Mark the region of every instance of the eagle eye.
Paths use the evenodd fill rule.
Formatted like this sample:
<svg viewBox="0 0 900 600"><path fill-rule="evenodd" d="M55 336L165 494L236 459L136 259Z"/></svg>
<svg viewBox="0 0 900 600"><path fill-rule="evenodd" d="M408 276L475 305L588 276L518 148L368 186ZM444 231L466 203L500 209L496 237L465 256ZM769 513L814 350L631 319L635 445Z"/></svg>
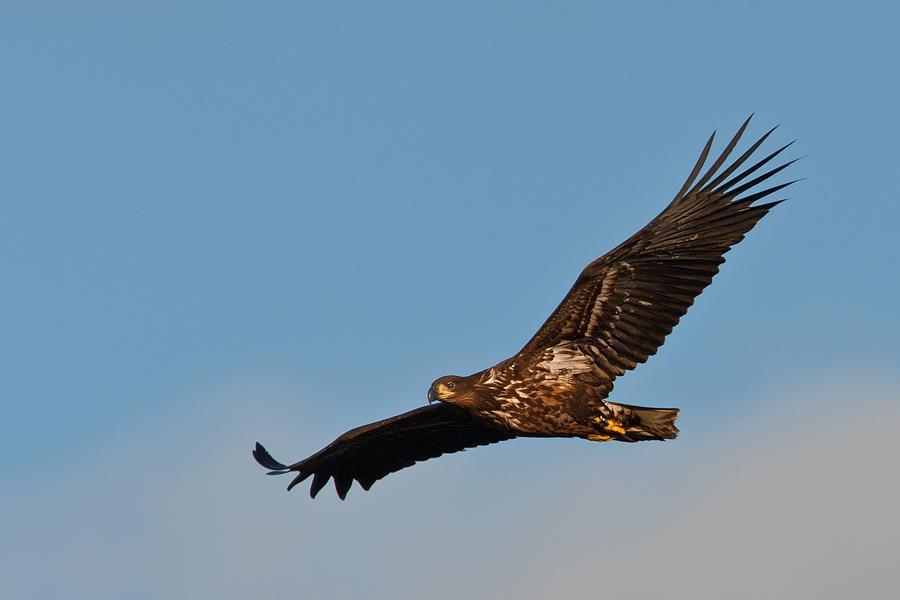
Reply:
<svg viewBox="0 0 900 600"><path fill-rule="evenodd" d="M450 381L445 384L447 388L447 389L452 390L455 388L455 383L451 381Z"/></svg>

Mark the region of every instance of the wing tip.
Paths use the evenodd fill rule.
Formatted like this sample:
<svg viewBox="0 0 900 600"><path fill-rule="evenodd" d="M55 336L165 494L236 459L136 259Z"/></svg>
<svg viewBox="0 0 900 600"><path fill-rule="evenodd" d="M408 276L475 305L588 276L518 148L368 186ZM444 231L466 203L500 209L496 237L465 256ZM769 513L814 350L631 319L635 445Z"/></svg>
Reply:
<svg viewBox="0 0 900 600"><path fill-rule="evenodd" d="M314 499L322 488L324 488L328 481L331 477L331 473L328 473L320 471L315 473L309 491L310 497ZM289 491L297 484L303 481L310 474L305 474L301 472L291 483L288 487Z"/></svg>
<svg viewBox="0 0 900 600"><path fill-rule="evenodd" d="M258 442L256 442L254 448L251 453L256 462L263 467L269 470L270 475L287 473L290 470L288 466L283 464L272 457L265 447Z"/></svg>
<svg viewBox="0 0 900 600"><path fill-rule="evenodd" d="M291 491L295 486L302 482L309 477L311 473L300 469L293 469L298 473L291 482L287 485L287 491Z"/></svg>
<svg viewBox="0 0 900 600"><path fill-rule="evenodd" d="M335 489L340 500L344 501L353 483L353 478L343 473L342 475L334 477Z"/></svg>

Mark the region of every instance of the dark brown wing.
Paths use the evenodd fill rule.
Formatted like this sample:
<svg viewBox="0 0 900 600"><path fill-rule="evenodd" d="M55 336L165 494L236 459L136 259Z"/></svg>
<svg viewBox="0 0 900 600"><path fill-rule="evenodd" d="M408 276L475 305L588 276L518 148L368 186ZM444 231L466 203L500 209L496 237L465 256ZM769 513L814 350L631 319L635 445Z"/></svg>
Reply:
<svg viewBox="0 0 900 600"><path fill-rule="evenodd" d="M312 475L313 479L310 490L311 497L315 497L333 476L339 498L344 499L355 478L366 491L378 480L394 472L428 459L474 447L502 441L516 437L510 432L497 429L474 417L464 409L451 404L437 403L347 431L326 447L308 458L288 466L276 461L258 442L252 456L273 474L293 472L299 473L288 486L288 490Z"/></svg>
<svg viewBox="0 0 900 600"><path fill-rule="evenodd" d="M668 207L635 235L586 267L560 305L520 353L538 360L573 352L590 359L609 390L613 379L654 354L694 300L711 281L725 259L723 255L745 235L778 201L754 206L753 203L786 187L790 182L742 195L788 166L792 161L747 180L791 144L780 148L733 177L733 173L753 154L774 129L764 135L728 167L719 172L749 123L748 118L713 165L697 179L709 153L715 133L709 139L688 179Z"/></svg>

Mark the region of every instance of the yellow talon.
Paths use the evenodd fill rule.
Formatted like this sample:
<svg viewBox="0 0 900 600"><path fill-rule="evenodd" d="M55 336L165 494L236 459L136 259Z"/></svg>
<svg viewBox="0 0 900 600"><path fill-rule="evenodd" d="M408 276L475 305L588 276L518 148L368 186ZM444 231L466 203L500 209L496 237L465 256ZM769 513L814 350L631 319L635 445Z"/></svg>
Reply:
<svg viewBox="0 0 900 600"><path fill-rule="evenodd" d="M613 438L611 436L599 434L592 434L587 436L587 439L591 441L602 442L609 441Z"/></svg>
<svg viewBox="0 0 900 600"><path fill-rule="evenodd" d="M594 417L590 420L596 424L603 424L604 429L621 435L625 435L626 431L621 422L615 420L609 419L605 419L602 417Z"/></svg>
<svg viewBox="0 0 900 600"><path fill-rule="evenodd" d="M624 435L626 432L624 428L620 422L612 420L610 420L604 427L607 431L611 431L619 434Z"/></svg>

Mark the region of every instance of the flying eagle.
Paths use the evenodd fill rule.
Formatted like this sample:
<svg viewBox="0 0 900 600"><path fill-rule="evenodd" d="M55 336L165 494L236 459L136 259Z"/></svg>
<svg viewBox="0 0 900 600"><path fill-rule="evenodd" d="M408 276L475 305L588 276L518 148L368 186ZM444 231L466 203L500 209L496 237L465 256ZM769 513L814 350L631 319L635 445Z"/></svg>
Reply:
<svg viewBox="0 0 900 600"><path fill-rule="evenodd" d="M648 408L607 401L616 377L646 361L663 344L665 338L718 271L726 253L779 201L753 205L795 182L754 190L795 161L755 174L789 146L783 146L734 175L775 129L771 129L729 165L722 168L749 124L748 117L709 169L701 174L716 133L711 134L686 182L669 205L643 229L585 268L558 307L526 345L512 357L470 376L441 376L428 389L428 405L348 431L314 455L290 465L281 464L258 442L252 456L272 474L297 473L288 490L312 475L312 498L333 478L338 496L343 500L355 479L366 490L388 474L440 455L520 437L575 437L589 440L630 442L675 439L677 408Z"/></svg>

